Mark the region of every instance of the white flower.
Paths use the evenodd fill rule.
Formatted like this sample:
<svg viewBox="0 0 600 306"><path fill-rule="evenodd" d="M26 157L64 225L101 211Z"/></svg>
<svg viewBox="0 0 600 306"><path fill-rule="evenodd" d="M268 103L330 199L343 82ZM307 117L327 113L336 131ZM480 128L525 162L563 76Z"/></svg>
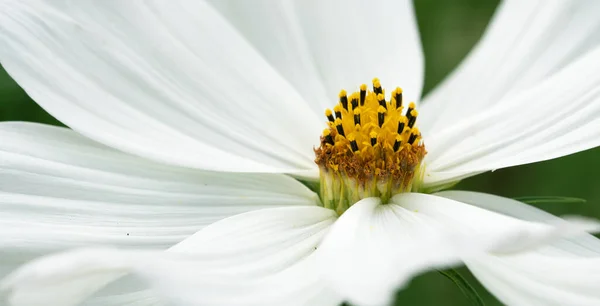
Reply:
<svg viewBox="0 0 600 306"><path fill-rule="evenodd" d="M33 257L73 247L105 245L124 247L83 249L41 258L23 267L4 279L2 286L11 305L74 305L112 282L89 303L124 305L157 304L156 296L175 305L335 305L346 299L361 306L388 304L393 292L421 271L463 263L503 302L512 305L599 305L600 244L596 238L579 232L596 228L580 219L569 223L514 200L474 192L449 191L430 194L403 192L395 195L383 206L377 197L365 198L338 212L324 207L319 197L291 176L311 181L319 177L313 150L325 125L322 111L332 106L340 88L352 89L376 75L387 86L402 86L405 101L419 101L423 77L423 61L411 1L196 1L0 0L0 62L34 100L73 130L20 122L0 123L0 270L2 275ZM507 1L501 5L485 35L463 64L419 105L418 124L428 151L412 190L440 190L466 177L495 169L551 159L600 145L600 29L598 1ZM132 272L143 285L122 275Z"/></svg>

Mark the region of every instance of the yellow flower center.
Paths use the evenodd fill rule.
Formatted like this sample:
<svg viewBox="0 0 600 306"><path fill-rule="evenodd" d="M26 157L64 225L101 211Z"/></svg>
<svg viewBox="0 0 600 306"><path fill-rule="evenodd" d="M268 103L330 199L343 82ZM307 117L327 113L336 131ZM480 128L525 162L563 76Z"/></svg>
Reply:
<svg viewBox="0 0 600 306"><path fill-rule="evenodd" d="M320 193L324 206L335 210L340 214L361 199L369 197L380 197L385 204L393 195L414 190L421 179L421 163L426 153L416 122L418 114L413 101L406 107L403 103L403 91L398 86L387 99L379 80L374 78L372 91L364 84L360 86L360 90L349 95L343 89L339 95L339 101L332 110L328 109L324 112L328 120L328 127L322 133L320 145L315 151L316 157L315 161L320 169Z"/></svg>

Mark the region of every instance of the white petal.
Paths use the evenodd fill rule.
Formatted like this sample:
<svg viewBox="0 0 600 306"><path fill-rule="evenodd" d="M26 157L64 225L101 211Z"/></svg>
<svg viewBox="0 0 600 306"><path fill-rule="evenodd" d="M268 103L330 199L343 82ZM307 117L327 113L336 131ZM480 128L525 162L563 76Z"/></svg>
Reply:
<svg viewBox="0 0 600 306"><path fill-rule="evenodd" d="M427 135L436 134L459 121L477 115L489 107L497 104L525 89L529 88L555 73L568 64L600 43L600 2L592 0L575 0L571 1L551 0L542 0L520 1L502 1L482 39L455 71L424 100L424 104L421 108L420 127Z"/></svg>
<svg viewBox="0 0 600 306"><path fill-rule="evenodd" d="M469 205L439 197L422 194L409 193L395 196L392 200L393 204L379 205L379 199L369 198L355 204L339 218L326 237L320 249L322 254L321 262L324 275L339 292L351 302L361 305L387 305L398 288L406 284L413 276L426 270L457 264L464 260L478 257L491 250L498 252L511 252L534 247L563 235L571 235L578 232L583 224L549 225L523 221Z"/></svg>
<svg viewBox="0 0 600 306"><path fill-rule="evenodd" d="M498 104L437 134L429 135L426 139L429 153L425 160L428 173L424 177L426 187L448 183L470 175L500 168L546 160L574 153L600 145L600 76L597 72L600 68L600 47L597 47L564 69L532 88L512 97L508 97Z"/></svg>
<svg viewBox="0 0 600 306"><path fill-rule="evenodd" d="M158 294L177 305L280 305L284 302L295 301L330 301L324 305L332 305L333 293L328 293L319 278L310 255L317 247L322 237L336 218L335 212L319 207L305 206L260 210L235 216L213 224L166 252L146 251L122 251L111 249L86 249L54 255L39 259L21 268L3 281L2 286L7 292L12 306L29 305L42 302L60 306L72 305L104 285L106 280L123 273L130 272L148 283Z"/></svg>
<svg viewBox="0 0 600 306"><path fill-rule="evenodd" d="M3 245L31 250L33 246L40 250L79 246L100 243L114 245L168 247L203 227L225 217L252 210L277 206L298 205L315 205L318 201L317 196L297 181L285 175L234 174L198 171L161 165L119 152L89 140L67 129L29 123L7 122L0 124L0 203L3 229L0 234Z"/></svg>
<svg viewBox="0 0 600 306"><path fill-rule="evenodd" d="M347 1L343 0L329 1L310 0L312 1L294 1L294 7L306 41L329 98L336 97L341 88L353 91L358 90L358 86L363 83L370 84L371 78L378 77L389 92L397 86L403 87L406 101L416 101L420 99L424 76L424 63L420 39L413 8L412 1L408 0L389 1L383 0L365 2L358 0Z"/></svg>
<svg viewBox="0 0 600 306"><path fill-rule="evenodd" d="M588 234L558 240L551 245L535 251L507 256L491 255L467 261L468 267L483 284L505 304L514 305L598 305L600 301L600 293L598 289L600 270L600 240ZM481 193L458 191L440 192L436 195L447 197L526 220L545 222L556 222L559 218L533 207L514 200Z"/></svg>
<svg viewBox="0 0 600 306"><path fill-rule="evenodd" d="M276 70L292 84L310 106L314 112L322 118L324 110L333 106L337 101L337 92L332 95L323 82L320 73L330 73L315 64L311 50L311 41L308 41L299 22L294 5L291 1L241 1L211 0L210 2L263 56Z"/></svg>
<svg viewBox="0 0 600 306"><path fill-rule="evenodd" d="M319 273L315 255L311 255L280 272L259 278L251 279L240 279L222 278L217 280L213 277L203 280L195 277L188 272L196 266L178 262L173 262L160 265L158 270L154 269L145 269L139 272L141 276L151 284L166 300L174 305L253 305L260 306L264 305L273 306L285 305L298 306L329 306L340 305L342 301L341 296L324 283Z"/></svg>
<svg viewBox="0 0 600 306"><path fill-rule="evenodd" d="M207 225L226 217L257 209L282 206L315 205L318 201L317 196L297 181L285 175L271 174L236 174L200 171L162 165L122 153L89 140L68 129L29 123L6 122L0 124L0 223L0 243L3 253L0 263L0 277L32 257L72 247L95 245L111 245L150 248L168 248Z"/></svg>
<svg viewBox="0 0 600 306"><path fill-rule="evenodd" d="M499 300L508 305L600 305L600 294L597 289L600 282L600 257L590 258L570 258L551 256L536 252L529 252L510 256L495 256L491 255L465 262L472 272L490 292L497 296Z"/></svg>
<svg viewBox="0 0 600 306"><path fill-rule="evenodd" d="M423 81L423 58L418 30L411 1L405 0L394 1L380 0L367 2L338 0L334 1L257 1L247 2L215 0L211 2L256 48L290 83L294 85L317 114L321 117L325 108L332 108L337 101L337 96L341 88L353 91L358 90L358 86L363 83L370 84L372 77L379 77L384 85L389 87L389 91L397 86L403 87L406 100L416 100L420 98Z"/></svg>
<svg viewBox="0 0 600 306"><path fill-rule="evenodd" d="M557 223L562 219L537 208L533 206L527 205L515 200L489 194L483 193L464 191L444 191L434 194L436 195L477 206L482 208L516 218L528 221L548 223ZM564 238L554 243L553 246L566 250L574 254L583 256L600 255L600 240L589 234L582 234L575 237Z"/></svg>
<svg viewBox="0 0 600 306"><path fill-rule="evenodd" d="M105 296L89 299L81 304L83 306L128 306L165 306L165 304L161 301L149 290L141 290L141 291ZM117 285L121 286L122 284L117 281Z"/></svg>
<svg viewBox="0 0 600 306"><path fill-rule="evenodd" d="M80 1L9 0L0 2L0 62L33 99L59 120L92 139L127 152L167 163L210 170L275 172L304 170L314 168L312 145L316 143L323 124L304 102L301 97L237 31L208 4L196 0L162 1Z"/></svg>

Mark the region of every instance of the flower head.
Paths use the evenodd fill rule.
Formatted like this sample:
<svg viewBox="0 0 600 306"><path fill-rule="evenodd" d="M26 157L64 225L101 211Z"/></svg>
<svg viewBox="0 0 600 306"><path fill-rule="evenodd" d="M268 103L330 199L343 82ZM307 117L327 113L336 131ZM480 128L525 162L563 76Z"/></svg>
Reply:
<svg viewBox="0 0 600 306"><path fill-rule="evenodd" d="M364 198L377 197L386 203L395 194L412 191L415 180L421 180L421 164L426 152L420 133L416 125L417 113L415 103L411 102L404 111L401 88L395 89L387 101L379 80L374 78L372 91L367 91L366 84L360 85L360 91L355 92L348 97L345 90L340 91L339 102L335 107L335 120L330 109L325 111L329 127L323 131L319 147L315 149L316 161L320 171L320 195L325 207L334 209L340 214L353 204Z"/></svg>
<svg viewBox="0 0 600 306"><path fill-rule="evenodd" d="M0 286L11 305L74 305L118 279L117 294L97 297L102 305L165 301L178 305L336 305L345 300L360 305L383 305L415 275L428 270L464 263L504 304L598 304L597 275L600 268L600 242L583 232L598 230L595 221L559 219L517 201L479 193L442 190L464 178L495 169L555 158L599 145L600 81L600 47L591 38L598 30L596 2L503 3L481 42L459 68L431 94L420 100L423 77L423 60L411 1L340 2L280 1L261 6L253 2L155 1L84 1L0 0L0 62L33 99L71 129L24 123L0 123L0 225L0 243L7 251L6 262L18 264L37 256L76 247L91 247L42 257L5 276ZM151 291L142 291L123 275L133 274ZM557 23L552 20L577 20L577 26ZM317 194L300 182L319 185ZM378 75L369 87L361 82ZM378 14L365 14L376 7Z"/></svg>

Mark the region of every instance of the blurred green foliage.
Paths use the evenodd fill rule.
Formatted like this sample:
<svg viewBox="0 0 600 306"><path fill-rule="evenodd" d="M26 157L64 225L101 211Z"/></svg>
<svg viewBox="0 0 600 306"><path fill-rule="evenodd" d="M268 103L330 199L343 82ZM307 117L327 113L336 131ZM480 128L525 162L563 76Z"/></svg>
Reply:
<svg viewBox="0 0 600 306"><path fill-rule="evenodd" d="M600 175L595 171L600 168L600 148L550 161L500 170L470 178L458 184L454 189L481 191L508 197L539 196L565 196L587 199L586 203L543 203L535 205L556 215L577 214L600 218L600 188ZM429 91L447 75L464 57L481 36L498 3L498 0L414 0L426 59L425 92ZM397 305L468 305L468 301L461 291L446 278L437 272L430 272L418 277L412 281L407 290L403 290L398 293ZM32 101L4 70L0 69L0 121L18 120L38 122L57 125L62 125ZM465 267L457 269L478 291L487 305L501 305L498 301L477 283Z"/></svg>
<svg viewBox="0 0 600 306"><path fill-rule="evenodd" d="M59 121L55 119L46 112L28 97L26 93L10 77L0 65L0 121L28 121L44 123L56 125L62 125Z"/></svg>

